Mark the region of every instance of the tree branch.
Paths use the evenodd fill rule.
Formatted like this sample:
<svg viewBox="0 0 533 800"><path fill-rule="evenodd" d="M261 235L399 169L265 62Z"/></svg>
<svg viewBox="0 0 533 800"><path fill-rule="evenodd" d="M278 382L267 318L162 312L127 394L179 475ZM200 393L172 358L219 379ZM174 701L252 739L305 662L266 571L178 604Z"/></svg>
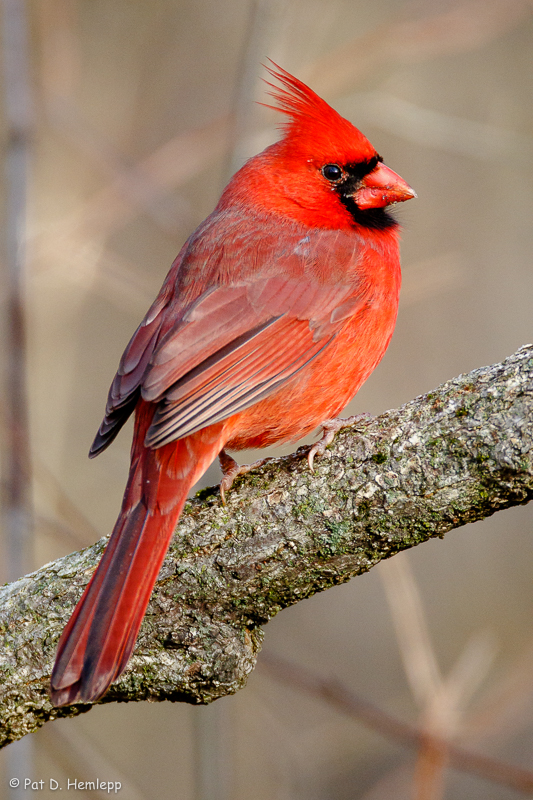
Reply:
<svg viewBox="0 0 533 800"><path fill-rule="evenodd" d="M306 668L270 654L262 656L261 665L268 675L284 684L314 697L327 703L341 713L353 718L390 741L419 750L429 744L440 751L444 751L452 766L456 769L476 775L486 780L498 783L530 796L533 791L533 772L529 770L474 752L463 746L431 734L422 728L401 720L383 711L372 703L354 694L348 686L331 677L326 678Z"/></svg>
<svg viewBox="0 0 533 800"><path fill-rule="evenodd" d="M216 489L205 490L186 506L163 566L129 667L101 702L151 699L205 703L242 688L255 663L263 635L262 626L281 609L370 569L383 558L507 507L528 502L533 496L533 345L527 345L502 363L461 376L399 408L340 433L329 452L316 462L315 473L309 472L302 447L294 455L278 459L238 481L223 508ZM57 639L104 549L104 538L96 545L58 560L0 590L1 683L0 744L6 744L36 729L49 719L79 714L92 706L53 709L48 698L47 687Z"/></svg>

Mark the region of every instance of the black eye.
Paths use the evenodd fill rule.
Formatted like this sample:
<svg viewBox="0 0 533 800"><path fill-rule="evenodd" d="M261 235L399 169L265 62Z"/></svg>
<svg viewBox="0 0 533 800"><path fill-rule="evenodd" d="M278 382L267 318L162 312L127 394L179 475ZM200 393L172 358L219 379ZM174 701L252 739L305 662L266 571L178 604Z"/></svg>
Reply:
<svg viewBox="0 0 533 800"><path fill-rule="evenodd" d="M338 165L334 164L326 164L322 169L322 173L325 178L330 181L334 182L340 180L343 174L341 169Z"/></svg>

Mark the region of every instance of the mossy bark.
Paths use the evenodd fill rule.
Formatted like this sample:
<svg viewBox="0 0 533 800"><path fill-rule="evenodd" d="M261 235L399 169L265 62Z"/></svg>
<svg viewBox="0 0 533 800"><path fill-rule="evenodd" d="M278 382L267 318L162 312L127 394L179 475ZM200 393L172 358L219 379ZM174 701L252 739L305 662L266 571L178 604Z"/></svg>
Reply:
<svg viewBox="0 0 533 800"><path fill-rule="evenodd" d="M236 482L223 507L216 489L203 491L186 506L160 574L130 665L101 701L166 700L206 703L242 688L254 664L262 641L264 624L281 609L372 568L381 559L510 506L528 502L533 494L533 346L525 346L504 362L463 375L397 409L341 432L324 456L316 459L314 474L308 470L305 447L293 455L273 461ZM46 693L57 639L101 555L105 539L96 545L58 560L0 590L0 725L0 744L10 743L55 717L76 715L92 706L53 709Z"/></svg>

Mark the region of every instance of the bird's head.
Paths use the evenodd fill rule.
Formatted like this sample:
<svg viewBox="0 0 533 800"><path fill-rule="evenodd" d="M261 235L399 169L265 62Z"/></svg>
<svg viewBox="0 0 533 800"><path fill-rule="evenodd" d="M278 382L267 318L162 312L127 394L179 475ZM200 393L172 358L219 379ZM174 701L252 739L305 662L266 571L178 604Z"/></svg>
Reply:
<svg viewBox="0 0 533 800"><path fill-rule="evenodd" d="M267 70L282 86L266 82L277 105L269 106L287 115L283 128L283 138L250 160L240 173L253 197L253 201L263 207L315 227L384 229L397 227L397 223L386 210L387 206L415 197L415 193L407 183L387 166L366 137L306 85L273 63Z"/></svg>

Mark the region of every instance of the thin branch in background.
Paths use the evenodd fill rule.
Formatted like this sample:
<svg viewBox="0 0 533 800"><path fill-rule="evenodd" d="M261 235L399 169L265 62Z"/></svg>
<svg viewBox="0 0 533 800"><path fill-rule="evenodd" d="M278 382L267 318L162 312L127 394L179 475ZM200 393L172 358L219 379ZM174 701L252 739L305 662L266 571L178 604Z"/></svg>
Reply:
<svg viewBox="0 0 533 800"><path fill-rule="evenodd" d="M39 81L43 94L72 97L79 84L82 68L81 50L78 32L77 3L73 0L41 0L35 6L36 18L40 31L40 46Z"/></svg>
<svg viewBox="0 0 533 800"><path fill-rule="evenodd" d="M530 643L486 694L479 699L476 709L463 726L463 737L491 740L516 734L531 724L531 712L533 704L533 644Z"/></svg>
<svg viewBox="0 0 533 800"><path fill-rule="evenodd" d="M30 507L30 451L27 404L26 373L25 286L25 243L26 235L28 167L32 126L32 107L29 74L26 10L23 0L3 0L2 14L4 85L4 110L7 127L7 140L5 152L5 174L6 210L5 229L6 245L5 258L7 306L6 341L7 359L6 380L4 384L7 458L4 468L4 528L7 545L8 580L14 580L26 571L30 563L31 512Z"/></svg>
<svg viewBox="0 0 533 800"><path fill-rule="evenodd" d="M170 196L169 192L160 186L143 167L127 159L109 140L93 127L71 98L53 97L46 100L45 113L49 124L61 137L67 141L86 157L88 161L112 180L118 191L142 213L146 215L165 235L173 239L177 238L181 226L191 226L194 216L190 206L181 196Z"/></svg>
<svg viewBox="0 0 533 800"><path fill-rule="evenodd" d="M414 696L422 710L421 727L425 734L419 754L415 772L416 800L440 800L444 794L444 774L449 761L448 743L459 733L460 723L471 697L485 677L492 663L495 651L491 636L483 632L470 640L446 679L441 677L436 657L431 641L422 601L407 555L381 563L379 573L383 583L395 625L396 633L406 673Z"/></svg>
<svg viewBox="0 0 533 800"><path fill-rule="evenodd" d="M106 242L113 232L125 224L141 210L134 196L124 191L124 184L121 177L117 177L67 217L36 232L31 242L32 270L37 278L51 271L62 274L66 280L82 282L86 289L92 288L96 279L102 279L113 284L111 298L120 298L120 290L117 295L116 284L123 281L127 290L141 311L145 311L145 302L142 298L144 280L130 280L123 269L115 269L116 262L124 262L123 258L107 253ZM209 167L224 152L230 120L226 117L216 119L202 127L175 137L138 164L137 173L146 175L152 184L158 186L162 196ZM76 271L72 270L72 263L76 263ZM154 293L150 290L148 300Z"/></svg>
<svg viewBox="0 0 533 800"><path fill-rule="evenodd" d="M282 0L252 0L242 55L240 60L232 106L229 142L228 166L226 172L227 181L241 167L246 159L253 155L249 148L253 131L252 126L254 103L257 98L256 89L259 77L264 72L261 66L266 54L271 54L281 22L281 17L286 11L286 3Z"/></svg>
<svg viewBox="0 0 533 800"><path fill-rule="evenodd" d="M432 645L420 595L405 553L403 558L395 558L381 564L379 572L393 619L398 645L411 691L418 705L424 709L423 735L414 774L415 800L441 800L444 793L444 776L449 757L445 737L448 732L448 727L441 718L443 709L436 700L445 697L444 684Z"/></svg>
<svg viewBox="0 0 533 800"><path fill-rule="evenodd" d="M444 797L445 773L450 761L449 742L460 733L464 711L471 696L485 677L493 661L494 649L491 637L483 632L470 640L451 672L443 682L440 692L428 698L422 716L422 727L427 733L420 749L415 769L416 800L440 800Z"/></svg>
<svg viewBox="0 0 533 800"><path fill-rule="evenodd" d="M420 595L405 554L400 557L381 562L378 572L382 580L394 624L397 639L407 678L413 695L418 705L424 706L433 698L442 692L443 682L432 645Z"/></svg>
<svg viewBox="0 0 533 800"><path fill-rule="evenodd" d="M449 764L449 750L447 742L436 740L427 734L422 740L415 767L413 780L415 800L443 800L445 789L445 779L446 769Z"/></svg>
<svg viewBox="0 0 533 800"><path fill-rule="evenodd" d="M4 256L6 301L5 344L7 364L3 383L5 427L3 431L6 455L3 460L2 515L5 546L6 579L12 581L31 569L32 519L31 506L30 447L27 401L26 372L25 277L28 166L32 131L32 99L31 95L27 11L24 0L2 0L3 100L7 132L4 157L5 173L5 252ZM28 737L8 752L6 767L11 776L32 774L33 756L33 742Z"/></svg>
<svg viewBox="0 0 533 800"><path fill-rule="evenodd" d="M193 717L195 781L195 800L230 800L232 793L231 788L233 775L232 740L231 722L228 716L229 709L227 704L218 703L203 707L195 708Z"/></svg>
<svg viewBox="0 0 533 800"><path fill-rule="evenodd" d="M80 45L74 9L71 2L60 0L59 4L44 2L39 16L41 51L40 81L42 98L41 109L50 127L73 146L94 166L121 187L122 192L167 235L175 237L179 222L190 224L190 209L183 199L170 198L168 191L164 191L139 164L132 163L101 132L96 129L79 108L74 95L77 81L72 77L79 73Z"/></svg>
<svg viewBox="0 0 533 800"><path fill-rule="evenodd" d="M370 702L357 696L344 684L331 677L326 678L308 669L266 652L262 652L258 667L274 679L298 691L304 692L331 705L341 712L357 720L369 729L402 746L419 749L430 737L422 729L400 720L385 712ZM431 737L436 746L446 746L450 763L454 768L510 788L527 795L533 793L533 772L495 759L474 753L452 743L439 741L437 737Z"/></svg>
<svg viewBox="0 0 533 800"><path fill-rule="evenodd" d="M144 159L136 166L137 174L143 174L162 193L171 191L210 167L225 151L230 118L228 116L215 119L203 126L174 137ZM53 249L53 242L58 239L68 241L76 237L78 247L80 235L88 239L104 240L139 213L137 198L124 190L123 175L118 175L72 214L37 235L35 245L39 247L43 237L45 251Z"/></svg>
<svg viewBox="0 0 533 800"><path fill-rule="evenodd" d="M533 163L533 137L505 127L488 122L470 119L424 107L404 99L382 91L352 93L347 100L353 106L357 108L358 118L361 125L373 125L407 141L424 146L482 161L492 161L496 159L503 159L515 166L519 163L523 168Z"/></svg>
<svg viewBox="0 0 533 800"><path fill-rule="evenodd" d="M57 246L54 263L50 259L46 273L39 271L34 276L34 287L38 287L40 282L46 282L51 278L68 281L79 288L81 294L91 293L114 305L121 311L128 311L142 317L151 303L161 281L154 284L153 276L141 271L138 265L130 259L119 254L110 247L98 246L93 239L92 245L86 240L80 239L76 249L76 240ZM76 263L76 269L66 270L67 264ZM50 251L49 258L53 255Z"/></svg>
<svg viewBox="0 0 533 800"><path fill-rule="evenodd" d="M479 48L514 28L531 13L531 0L470 0L458 4L440 14L424 13L419 17L393 21L347 42L311 64L301 73L303 81L310 83L320 96L336 96L348 94L360 80L389 64L415 63L440 57L447 54L468 51ZM427 2L420 5L426 12Z"/></svg>

